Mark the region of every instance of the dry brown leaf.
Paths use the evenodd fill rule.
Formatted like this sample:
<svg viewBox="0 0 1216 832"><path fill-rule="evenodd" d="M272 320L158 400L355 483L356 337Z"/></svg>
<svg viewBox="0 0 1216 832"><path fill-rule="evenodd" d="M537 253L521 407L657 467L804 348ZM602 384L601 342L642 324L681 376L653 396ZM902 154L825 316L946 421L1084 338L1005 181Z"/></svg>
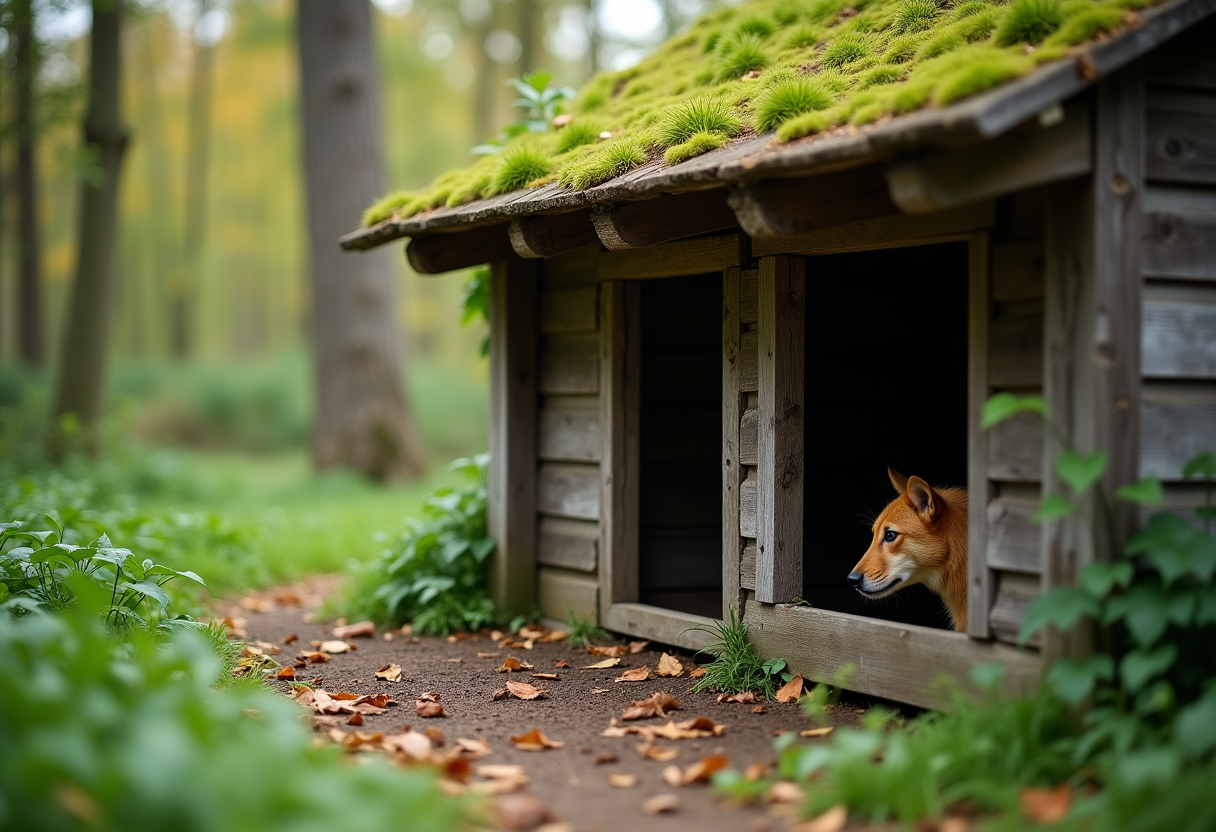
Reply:
<svg viewBox="0 0 1216 832"><path fill-rule="evenodd" d="M674 795L668 794L660 794L652 797L643 802L642 807L643 812L649 815L654 815L675 812L679 807L679 798Z"/></svg>
<svg viewBox="0 0 1216 832"><path fill-rule="evenodd" d="M418 716L422 718L437 718L446 717L442 704L436 701L430 701L421 698L415 701L415 706Z"/></svg>
<svg viewBox="0 0 1216 832"><path fill-rule="evenodd" d="M646 742L638 745L638 750L643 759L647 759L662 762L668 762L678 757L679 753L678 749L667 746L660 746L656 745L652 742Z"/></svg>
<svg viewBox="0 0 1216 832"><path fill-rule="evenodd" d="M611 753L602 753L597 755L594 762L598 765L608 764L618 762L618 755Z"/></svg>
<svg viewBox="0 0 1216 832"><path fill-rule="evenodd" d="M276 678L283 679L295 679L295 669L290 666L281 668L276 674Z"/></svg>
<svg viewBox="0 0 1216 832"><path fill-rule="evenodd" d="M796 824L791 828L791 832L841 832L847 823L848 817L848 812L846 807L842 805L837 805L813 819Z"/></svg>
<svg viewBox="0 0 1216 832"><path fill-rule="evenodd" d="M346 724L354 726L360 726L364 723L363 714L356 712L350 716L346 723Z"/></svg>
<svg viewBox="0 0 1216 832"><path fill-rule="evenodd" d="M492 695L492 700L497 701L507 697L509 695L509 691L505 688L497 691Z"/></svg>
<svg viewBox="0 0 1216 832"><path fill-rule="evenodd" d="M728 693L722 693L717 696L717 702L721 704L732 703L739 703L748 704L756 702L756 695L754 691L745 691L745 692L726 694Z"/></svg>
<svg viewBox="0 0 1216 832"><path fill-rule="evenodd" d="M543 640L551 632L549 628L535 625L525 625L518 630L516 634L520 639Z"/></svg>
<svg viewBox="0 0 1216 832"><path fill-rule="evenodd" d="M456 657L447 659L447 662L452 663L462 663L464 659L460 657Z"/></svg>
<svg viewBox="0 0 1216 832"><path fill-rule="evenodd" d="M621 645L611 645L607 646L589 645L585 650L592 655L611 657L619 657L626 655L626 648Z"/></svg>
<svg viewBox="0 0 1216 832"><path fill-rule="evenodd" d="M337 639L346 639L354 637L370 637L375 634L376 628L374 621L366 620L357 623L334 628L330 633Z"/></svg>
<svg viewBox="0 0 1216 832"><path fill-rule="evenodd" d="M555 673L540 672L530 674L531 678L553 681L557 681L560 680L559 675Z"/></svg>
<svg viewBox="0 0 1216 832"><path fill-rule="evenodd" d="M533 665L521 662L513 657L508 656L500 667L497 668L496 672L501 673L519 671L527 669L532 669Z"/></svg>
<svg viewBox="0 0 1216 832"><path fill-rule="evenodd" d="M541 729L535 728L526 733L519 735L512 735L508 738L519 750L534 751L540 751L550 748L561 748L566 744L561 741L554 741L547 737Z"/></svg>
<svg viewBox="0 0 1216 832"><path fill-rule="evenodd" d="M797 785L790 781L781 780L774 783L765 793L765 802L776 804L801 804L805 798L803 790Z"/></svg>
<svg viewBox="0 0 1216 832"><path fill-rule="evenodd" d="M631 641L628 645L627 649L629 654L637 654L646 650L650 643L648 640L639 640L637 641Z"/></svg>
<svg viewBox="0 0 1216 832"><path fill-rule="evenodd" d="M728 765L728 758L724 755L708 755L682 772L679 785L688 785L701 782L708 782L715 772L725 769Z"/></svg>
<svg viewBox="0 0 1216 832"><path fill-rule="evenodd" d="M684 668L681 662L669 654L664 652L660 658L656 672L658 676L665 677L680 677L684 672Z"/></svg>
<svg viewBox="0 0 1216 832"><path fill-rule="evenodd" d="M348 652L353 649L353 645L341 640L331 640L322 642L319 646L319 650L325 653L332 654L340 654Z"/></svg>
<svg viewBox="0 0 1216 832"><path fill-rule="evenodd" d="M506 683L507 690L514 696L520 699L527 700L535 699L548 691L537 688L529 684L520 682L508 681Z"/></svg>
<svg viewBox="0 0 1216 832"><path fill-rule="evenodd" d="M744 774L744 779L750 782L755 782L765 775L768 766L763 762L757 761L749 765Z"/></svg>
<svg viewBox="0 0 1216 832"><path fill-rule="evenodd" d="M272 600L250 596L241 599L240 603L242 607L250 611L262 613L271 611L276 607Z"/></svg>
<svg viewBox="0 0 1216 832"><path fill-rule="evenodd" d="M423 734L437 747L443 747L446 743L446 739L442 730L435 727L429 727L423 730Z"/></svg>
<svg viewBox="0 0 1216 832"><path fill-rule="evenodd" d="M664 692L655 692L646 700L631 701L631 707L626 710L622 716L622 720L633 720L647 718L654 716L664 717L669 711L681 709L680 703L672 696Z"/></svg>
<svg viewBox="0 0 1216 832"><path fill-rule="evenodd" d="M263 653L267 655L275 655L281 652L281 648L272 643L264 641L256 641L256 647Z"/></svg>
<svg viewBox="0 0 1216 832"><path fill-rule="evenodd" d="M616 682L638 682L643 681L649 678L650 672L648 666L643 666L640 668L636 668L624 671L621 676L613 680Z"/></svg>
<svg viewBox="0 0 1216 832"><path fill-rule="evenodd" d="M389 631L382 634L382 640L387 641L385 642L394 640L397 636L394 631Z"/></svg>
<svg viewBox="0 0 1216 832"><path fill-rule="evenodd" d="M824 737L831 733L835 729L831 726L813 729L809 729L800 731L800 737L805 738L817 738Z"/></svg>
<svg viewBox="0 0 1216 832"><path fill-rule="evenodd" d="M457 738L456 743L456 748L462 756L468 759L478 759L492 753L492 750L488 742L479 739Z"/></svg>
<svg viewBox="0 0 1216 832"><path fill-rule="evenodd" d="M285 645L289 645L293 644L298 640L299 636L293 633L288 635L284 637L283 642Z"/></svg>
<svg viewBox="0 0 1216 832"><path fill-rule="evenodd" d="M473 784L469 790L476 794L487 795L505 794L519 790L527 785L529 779L520 765L480 765L476 769L476 775L486 778L489 782L477 783Z"/></svg>
<svg viewBox="0 0 1216 832"><path fill-rule="evenodd" d="M766 713L767 709L765 703L761 703L756 705L752 708L752 712L757 714L761 714Z"/></svg>
<svg viewBox="0 0 1216 832"><path fill-rule="evenodd" d="M637 777L631 774L615 773L610 773L607 777L609 785L615 788L627 789L634 787L637 783Z"/></svg>
<svg viewBox="0 0 1216 832"><path fill-rule="evenodd" d="M691 666L689 669L689 676L693 679L699 679L705 676L706 671L704 667L700 666Z"/></svg>
<svg viewBox="0 0 1216 832"><path fill-rule="evenodd" d="M481 659L495 659L497 658L496 654L478 651L476 655Z"/></svg>
<svg viewBox="0 0 1216 832"><path fill-rule="evenodd" d="M555 660L554 667L558 669L564 668L568 668L570 666L569 663L564 660Z"/></svg>
<svg viewBox="0 0 1216 832"><path fill-rule="evenodd" d="M682 785L682 773L678 765L670 765L665 767L662 774L662 778L665 783L670 786L675 787Z"/></svg>
<svg viewBox="0 0 1216 832"><path fill-rule="evenodd" d="M610 658L590 665L584 666L584 669L607 669L619 665L622 660L618 657L616 658Z"/></svg>
<svg viewBox="0 0 1216 832"><path fill-rule="evenodd" d="M403 669L399 665L391 663L376 671L375 676L380 679L392 682L399 680Z"/></svg>
<svg viewBox="0 0 1216 832"><path fill-rule="evenodd" d="M605 693L610 690L606 688L600 688L596 687L590 692L593 694L598 694Z"/></svg>
<svg viewBox="0 0 1216 832"><path fill-rule="evenodd" d="M308 662L314 664L324 663L331 660L331 656L327 653L319 651L305 651L301 653L301 657Z"/></svg>
<svg viewBox="0 0 1216 832"><path fill-rule="evenodd" d="M780 703L788 703L797 702L802 694L804 682L802 675L795 675L792 679L780 688L775 695L776 700Z"/></svg>
<svg viewBox="0 0 1216 832"><path fill-rule="evenodd" d="M555 820L554 815L541 801L529 794L509 794L499 797L495 804L496 828L507 830L535 830L544 823Z"/></svg>
<svg viewBox="0 0 1216 832"><path fill-rule="evenodd" d="M1052 789L1028 787L1021 791L1019 798L1024 816L1033 822L1046 824L1057 823L1067 815L1072 803L1072 792L1068 784L1062 784Z"/></svg>
<svg viewBox="0 0 1216 832"><path fill-rule="evenodd" d="M385 737L383 746L387 751L403 755L414 760L432 760L434 756L432 743L430 739L422 733L406 728L402 732Z"/></svg>

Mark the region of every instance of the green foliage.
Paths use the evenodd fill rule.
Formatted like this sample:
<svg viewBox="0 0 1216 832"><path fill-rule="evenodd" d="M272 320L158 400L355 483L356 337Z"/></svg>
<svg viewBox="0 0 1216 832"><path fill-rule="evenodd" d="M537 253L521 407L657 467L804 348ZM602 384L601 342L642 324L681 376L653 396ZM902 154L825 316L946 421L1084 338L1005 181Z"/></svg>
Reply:
<svg viewBox="0 0 1216 832"><path fill-rule="evenodd" d="M755 34L742 34L727 40L719 47L716 64L717 77L722 80L736 79L753 70L760 70L768 66L770 60L766 50L763 38Z"/></svg>
<svg viewBox="0 0 1216 832"><path fill-rule="evenodd" d="M488 558L495 545L486 528L488 455L483 454L471 459L456 460L451 467L465 482L458 488L440 488L424 499L421 518L407 519L404 530L355 583L359 590L349 596L342 611L356 617L369 617L393 626L411 620L417 633L445 634L462 630L476 630L495 621L496 611L486 589ZM374 588L369 597L361 593Z"/></svg>
<svg viewBox="0 0 1216 832"><path fill-rule="evenodd" d="M585 648L590 646L592 639L605 639L609 637L609 633L588 619L577 616L571 609L566 610L567 645L572 648Z"/></svg>
<svg viewBox="0 0 1216 832"><path fill-rule="evenodd" d="M551 162L547 153L532 143L521 141L507 146L501 153L499 166L490 189L491 193L507 193L524 187L535 180L547 176L551 170Z"/></svg>
<svg viewBox="0 0 1216 832"><path fill-rule="evenodd" d="M1014 0L996 31L996 40L999 45L1006 46L1021 43L1038 44L1062 26L1065 20L1065 14L1060 0Z"/></svg>
<svg viewBox="0 0 1216 832"><path fill-rule="evenodd" d="M803 76L794 76L778 80L768 88L757 105L756 124L759 132L772 132L790 118L808 112L825 109L834 103L834 97L830 92Z"/></svg>
<svg viewBox="0 0 1216 832"><path fill-rule="evenodd" d="M598 121L593 118L584 116L574 119L559 130L556 150L557 154L565 154L581 146L593 144L597 142L603 129Z"/></svg>
<svg viewBox="0 0 1216 832"><path fill-rule="evenodd" d="M785 669L784 660L779 666L772 660L766 662L759 657L748 642L746 623L736 619L733 607L729 614L729 621L715 621L711 629L701 627L693 628L708 631L717 639L698 652L713 655L715 660L703 666L706 674L693 686L693 691L715 690L731 693L755 691L771 699L775 692L774 676Z"/></svg>
<svg viewBox="0 0 1216 832"><path fill-rule="evenodd" d="M568 87L551 87L552 74L542 69L517 77L509 78L506 83L520 96L511 105L524 110L524 117L507 125L499 138L474 147L471 152L475 155L493 155L501 153L511 139L529 133L544 133L550 130L554 117L562 112L563 102L575 97L575 91Z"/></svg>
<svg viewBox="0 0 1216 832"><path fill-rule="evenodd" d="M559 174L559 182L576 190L583 190L627 172L645 163L647 158L647 148L642 140L632 137L616 140L605 146L595 150L580 162L563 168Z"/></svg>
<svg viewBox="0 0 1216 832"><path fill-rule="evenodd" d="M829 43L821 57L821 61L824 66L835 68L840 68L853 63L867 56L870 52L869 44L864 36L857 34L847 33L839 36Z"/></svg>
<svg viewBox="0 0 1216 832"><path fill-rule="evenodd" d="M896 66L889 66L885 65L875 67L863 73L859 81L858 88L862 90L875 86L896 83L903 75L903 70Z"/></svg>
<svg viewBox="0 0 1216 832"><path fill-rule="evenodd" d="M803 25L794 28L785 36L785 44L787 48L802 49L813 47L817 44L820 38L820 30L814 26Z"/></svg>
<svg viewBox="0 0 1216 832"><path fill-rule="evenodd" d="M665 148L684 143L699 133L718 134L727 138L737 135L741 128L741 121L731 106L719 100L708 98L694 98L665 112L662 117L658 130L659 146Z"/></svg>
<svg viewBox="0 0 1216 832"><path fill-rule="evenodd" d="M470 819L470 804L441 795L434 776L420 771L402 772L374 759L350 766L336 748L316 746L300 720L298 706L265 692L211 689L222 668L203 637L193 631L178 633L167 646L141 633L119 646L101 624L99 610L82 601L81 609L60 616L30 615L16 618L0 613L0 748L0 828L55 832L84 829L136 832L236 832L393 827L405 816L411 829L438 832L463 828Z"/></svg>
<svg viewBox="0 0 1216 832"><path fill-rule="evenodd" d="M726 143L727 138L720 133L703 131L694 134L682 143L668 147L664 153L664 161L670 166L685 161L722 146Z"/></svg>
<svg viewBox="0 0 1216 832"><path fill-rule="evenodd" d="M941 14L941 10L936 0L903 0L895 14L890 29L897 34L906 34L922 32L932 28Z"/></svg>

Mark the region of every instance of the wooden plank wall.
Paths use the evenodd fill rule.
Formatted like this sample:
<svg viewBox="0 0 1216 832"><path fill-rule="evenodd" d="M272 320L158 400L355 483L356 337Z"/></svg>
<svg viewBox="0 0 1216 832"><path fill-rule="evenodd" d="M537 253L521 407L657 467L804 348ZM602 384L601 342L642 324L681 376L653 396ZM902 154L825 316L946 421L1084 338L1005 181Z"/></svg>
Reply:
<svg viewBox="0 0 1216 832"><path fill-rule="evenodd" d="M1200 450L1216 450L1216 55L1210 46L1216 41L1216 20L1209 19L1147 58L1145 65L1144 231L1142 241L1141 369L1143 384L1140 412L1140 475L1157 475L1165 485L1167 505L1186 510L1202 502L1201 492L1181 482L1181 467Z"/></svg>
<svg viewBox="0 0 1216 832"><path fill-rule="evenodd" d="M759 425L758 340L759 318L758 293L758 269L743 269L739 275L738 332L739 350L736 392L742 405L737 411L739 415L737 430L738 463L742 480L739 489L738 535L742 549L739 562L739 585L743 591L754 591L756 586L756 570L758 498L758 451Z"/></svg>
<svg viewBox="0 0 1216 832"><path fill-rule="evenodd" d="M986 452L990 499L986 507L987 535L986 559L990 577L988 631L997 640L1015 642L1028 604L1040 592L1040 528L1030 520L1040 496L1043 438L1042 426L1037 418L1025 414L988 431ZM990 260L987 383L992 393L1006 391L1021 395L1042 395L1043 386L1044 284L1044 191L1040 189L1020 193L1008 198L1006 220L995 229L990 241Z"/></svg>
<svg viewBox="0 0 1216 832"><path fill-rule="evenodd" d="M545 616L562 620L569 610L581 617L597 621L599 603L597 577L599 566L601 499L600 480L601 439L599 334L601 291L593 268L579 268L579 253L542 262L537 305L538 355L538 382L536 506L538 521L536 548L538 605Z"/></svg>

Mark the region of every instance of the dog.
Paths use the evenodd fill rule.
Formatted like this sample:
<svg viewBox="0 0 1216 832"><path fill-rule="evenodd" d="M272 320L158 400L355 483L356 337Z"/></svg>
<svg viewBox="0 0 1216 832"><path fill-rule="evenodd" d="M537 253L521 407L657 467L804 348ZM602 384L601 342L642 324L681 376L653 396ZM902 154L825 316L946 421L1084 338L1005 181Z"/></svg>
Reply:
<svg viewBox="0 0 1216 832"><path fill-rule="evenodd" d="M882 512L872 526L872 543L848 577L849 583L868 599L883 598L911 584L923 584L944 600L954 630L965 631L967 624L968 592L968 496L964 488L934 489L918 476L905 477L888 467L890 481L899 495Z"/></svg>

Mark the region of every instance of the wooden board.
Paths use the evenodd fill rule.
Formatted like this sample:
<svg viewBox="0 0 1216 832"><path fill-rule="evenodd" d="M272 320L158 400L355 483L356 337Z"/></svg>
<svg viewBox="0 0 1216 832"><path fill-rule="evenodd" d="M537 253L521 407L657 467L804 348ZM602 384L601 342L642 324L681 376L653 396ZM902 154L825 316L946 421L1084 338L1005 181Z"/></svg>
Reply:
<svg viewBox="0 0 1216 832"><path fill-rule="evenodd" d="M490 286L490 398L489 445L491 456L488 517L489 533L498 543L490 561L489 587L492 597L506 615L526 612L535 598L536 498L536 447L537 341L535 330L537 271L533 262L516 261L494 264Z"/></svg>
<svg viewBox="0 0 1216 832"><path fill-rule="evenodd" d="M504 224L477 227L466 230L415 237L406 247L406 256L411 268L418 274L431 275L482 264L517 259L508 232L508 225Z"/></svg>
<svg viewBox="0 0 1216 832"><path fill-rule="evenodd" d="M1139 475L1153 475L1165 481L1179 481L1183 466L1201 451L1216 449L1216 389L1210 397L1157 399L1146 392L1140 411L1142 430L1139 458Z"/></svg>
<svg viewBox="0 0 1216 832"><path fill-rule="evenodd" d="M570 518L596 520L600 518L599 465L555 463L541 463L537 475L537 508L541 513Z"/></svg>
<svg viewBox="0 0 1216 832"><path fill-rule="evenodd" d="M968 509L967 622L955 622L974 638L988 637L988 612L991 599L991 575L982 544L987 537L985 506L991 498L993 490L988 463L990 434L980 429L983 406L991 394L990 367L988 352L991 348L990 330L992 302L990 298L992 273L990 240L987 232L976 232L968 242L968 366L967 415L968 449L967 484L969 496Z"/></svg>
<svg viewBox="0 0 1216 832"><path fill-rule="evenodd" d="M755 586L756 568L756 548L753 542L744 546L740 563L740 582L743 589L748 590L754 590Z"/></svg>
<svg viewBox="0 0 1216 832"><path fill-rule="evenodd" d="M739 492L740 496L739 529L740 536L747 538L757 538L757 532L758 492L756 479L749 477L740 484Z"/></svg>
<svg viewBox="0 0 1216 832"><path fill-rule="evenodd" d="M739 390L745 393L757 392L759 387L758 374L758 345L757 334L754 330L741 333L740 342L740 357Z"/></svg>
<svg viewBox="0 0 1216 832"><path fill-rule="evenodd" d="M1031 238L993 245L991 252L992 281L991 300L997 303L1038 300L1043 298L1043 242L1041 238Z"/></svg>
<svg viewBox="0 0 1216 832"><path fill-rule="evenodd" d="M678 239L737 228L739 223L727 203L727 189L699 191L656 198L597 209L592 216L595 232L608 250L620 250L646 247Z"/></svg>
<svg viewBox="0 0 1216 832"><path fill-rule="evenodd" d="M745 257L746 238L732 234L721 236L683 240L651 246L644 249L604 252L597 258L597 275L600 280L633 279L648 279L707 273L713 273L716 278L725 268L740 265Z"/></svg>
<svg viewBox="0 0 1216 832"><path fill-rule="evenodd" d="M932 683L940 676L945 675L972 690L968 675L974 666L998 661L1006 666L1005 687L1010 694L1030 692L1039 680L1039 662L1035 653L945 630L896 623L800 606L748 603L744 618L751 643L762 658L785 657L791 669L812 681L829 683L846 664L854 667L848 689L923 707L949 707L951 703Z"/></svg>
<svg viewBox="0 0 1216 832"><path fill-rule="evenodd" d="M721 389L722 401L721 430L722 480L721 499L722 593L723 615L728 615L731 605L741 607L743 601L740 560L742 543L739 533L740 496L739 489L746 473L741 460L741 437L735 426L739 423L744 397L740 390L740 349L743 270L729 267L723 276Z"/></svg>
<svg viewBox="0 0 1216 832"><path fill-rule="evenodd" d="M569 612L578 618L594 622L600 622L599 609L598 586L595 578L543 565L537 571L538 604L543 615L559 620L565 620Z"/></svg>
<svg viewBox="0 0 1216 832"><path fill-rule="evenodd" d="M740 324L755 324L758 320L758 269L742 269L740 278L738 319Z"/></svg>
<svg viewBox="0 0 1216 832"><path fill-rule="evenodd" d="M1020 630L1024 621L1026 612L1030 604L1040 593L1039 579L1035 576L1023 575L1012 573L1000 573L996 598L990 617L990 624L994 637L1009 644L1017 644ZM1027 643L1027 647L1038 648L1041 638L1036 634Z"/></svg>
<svg viewBox="0 0 1216 832"><path fill-rule="evenodd" d="M1197 184L1216 184L1216 115L1202 113L1150 112L1147 119L1145 174L1151 181Z"/></svg>
<svg viewBox="0 0 1216 832"><path fill-rule="evenodd" d="M760 260L759 291L759 422L756 598L763 603L790 602L802 593L804 426L803 394L805 354L805 260L793 257L773 257Z"/></svg>
<svg viewBox="0 0 1216 832"><path fill-rule="evenodd" d="M768 180L741 186L731 191L729 202L743 230L754 238L794 236L849 222L893 215L898 210L891 200L882 166L872 165L812 177Z"/></svg>
<svg viewBox="0 0 1216 832"><path fill-rule="evenodd" d="M988 430L988 475L991 480L1009 482L1039 482L1042 476L1044 427L1041 419L1035 414L1020 414Z"/></svg>
<svg viewBox="0 0 1216 832"><path fill-rule="evenodd" d="M1142 372L1146 378L1216 379L1216 304L1158 300L1145 300L1142 309Z"/></svg>
<svg viewBox="0 0 1216 832"><path fill-rule="evenodd" d="M622 602L607 607L601 624L612 631L636 638L645 638L660 644L671 645L694 651L702 649L714 640L712 627L714 623L713 619L640 603Z"/></svg>
<svg viewBox="0 0 1216 832"><path fill-rule="evenodd" d="M550 517L541 517L539 525L537 552L537 559L539 563L587 572L593 572L597 569L599 540L599 530L597 522Z"/></svg>
<svg viewBox="0 0 1216 832"><path fill-rule="evenodd" d="M596 334L546 335L540 353L539 392L543 394L586 394L599 392L599 340Z"/></svg>
<svg viewBox="0 0 1216 832"><path fill-rule="evenodd" d="M547 290L540 292L538 320L539 331L543 334L590 332L596 331L598 324L598 288L594 286L580 288Z"/></svg>
<svg viewBox="0 0 1216 832"><path fill-rule="evenodd" d="M1144 276L1149 277L1210 280L1216 279L1216 194L1203 191L1156 187L1145 192L1144 203L1142 261Z"/></svg>
<svg viewBox="0 0 1216 832"><path fill-rule="evenodd" d="M991 501L987 508L987 562L990 568L1023 572L1037 575L1042 572L1041 538L1041 527L1031 519L1038 508L1038 502L1001 497Z"/></svg>
<svg viewBox="0 0 1216 832"><path fill-rule="evenodd" d="M759 434L759 409L749 409L744 411L740 420L738 432L739 455L740 465L756 466L757 462Z"/></svg>
<svg viewBox="0 0 1216 832"><path fill-rule="evenodd" d="M601 450L600 419L598 411L578 410L568 410L546 407L538 413L538 455L541 460L587 462L599 462Z"/></svg>
<svg viewBox="0 0 1216 832"><path fill-rule="evenodd" d="M598 242L592 223L590 211L585 209L561 214L521 217L512 220L508 229L508 235L515 253L524 258L548 258Z"/></svg>
<svg viewBox="0 0 1216 832"><path fill-rule="evenodd" d="M1019 315L995 318L989 325L988 384L997 389L1033 387L1041 386L1043 377L1043 318L1039 315Z"/></svg>

